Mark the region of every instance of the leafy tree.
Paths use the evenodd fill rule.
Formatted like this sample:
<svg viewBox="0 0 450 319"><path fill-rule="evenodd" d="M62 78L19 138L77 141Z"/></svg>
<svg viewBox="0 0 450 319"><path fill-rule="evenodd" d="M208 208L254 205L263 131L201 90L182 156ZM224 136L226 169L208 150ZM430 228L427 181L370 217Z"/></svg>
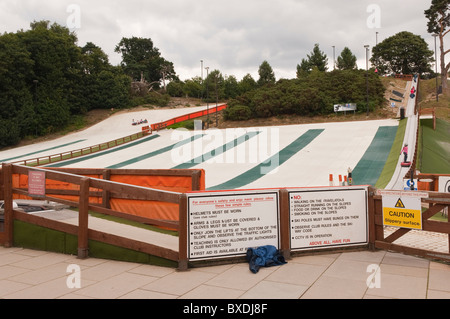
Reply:
<svg viewBox="0 0 450 319"><path fill-rule="evenodd" d="M308 54L308 58L309 64L311 68L316 67L317 67L318 70L323 72L328 70L327 69L327 63L328 59L325 53L321 51L320 52L319 44L315 44L313 50L309 56Z"/></svg>
<svg viewBox="0 0 450 319"><path fill-rule="evenodd" d="M79 72L73 75L72 96L73 97L70 101L71 111L74 114L82 114L92 109L101 108L105 108L105 103L103 103L106 98L102 96L100 85L101 87L99 75L105 71L112 71L113 67L110 65L108 57L101 48L90 42L88 42L85 46L80 48L81 54L79 64ZM119 108L118 105L113 107ZM118 88L110 88L114 90Z"/></svg>
<svg viewBox="0 0 450 319"><path fill-rule="evenodd" d="M235 76L233 75L229 75L231 76L226 77L224 81L224 97L227 98L234 98L240 94L240 88L237 80Z"/></svg>
<svg viewBox="0 0 450 319"><path fill-rule="evenodd" d="M263 61L259 67L258 74L259 74L258 85L262 86L268 84L274 84L275 82L275 75L273 70L269 63L267 61Z"/></svg>
<svg viewBox="0 0 450 319"><path fill-rule="evenodd" d="M149 38L143 38L134 37L130 38L123 38L115 48L115 52L122 54L122 60L121 64L125 73L131 77L135 81L140 81L142 75L148 83L154 83L156 87L159 87L160 82L163 80L170 80L176 76L174 71L173 64L162 57L158 48L154 47L152 40Z"/></svg>
<svg viewBox="0 0 450 319"><path fill-rule="evenodd" d="M432 0L430 8L427 10L425 10L425 15L428 20L427 26L429 34L434 34L438 35L440 43L440 64L442 84L443 90L448 90L448 85L447 80L450 67L450 62L447 64L445 64L445 55L449 53L450 49L445 50L444 45L444 38L450 31L450 0Z"/></svg>
<svg viewBox="0 0 450 319"><path fill-rule="evenodd" d="M297 78L300 78L304 76L307 76L310 71L311 71L311 67L309 61L303 58L300 65L297 65Z"/></svg>
<svg viewBox="0 0 450 319"><path fill-rule="evenodd" d="M240 94L246 93L246 92L254 90L257 86L258 85L257 83L250 74L246 74L238 84Z"/></svg>
<svg viewBox="0 0 450 319"><path fill-rule="evenodd" d="M128 105L129 101L129 90L131 82L129 77L121 73L117 70L112 69L110 70L105 70L100 73L97 78L97 93L102 99L97 100L97 104L95 108L124 108Z"/></svg>
<svg viewBox="0 0 450 319"><path fill-rule="evenodd" d="M167 86L167 94L168 94L173 97L182 97L184 94L183 89L184 91L184 83L181 81L171 81Z"/></svg>
<svg viewBox="0 0 450 319"><path fill-rule="evenodd" d="M319 44L315 44L312 52L308 56L307 54L307 59L302 59L301 64L297 66L297 77L299 78L311 72L315 68L322 72L328 71L327 70L328 57L319 49Z"/></svg>
<svg viewBox="0 0 450 319"><path fill-rule="evenodd" d="M187 96L195 98L200 98L202 95L202 90L203 86L202 85L202 81L201 77L197 76L192 78L185 81L183 89L184 94Z"/></svg>
<svg viewBox="0 0 450 319"><path fill-rule="evenodd" d="M29 135L42 135L60 130L68 124L72 115L82 113L94 108L122 108L129 105L130 78L126 75L120 67L112 67L109 63L106 54L93 43L88 43L81 49L77 44L77 36L66 28L55 23L51 24L47 21L35 21L30 24L30 30L21 30L15 33L0 34L0 147L16 144L22 138Z"/></svg>
<svg viewBox="0 0 450 319"><path fill-rule="evenodd" d="M207 90L207 97L208 101L215 101L224 98L225 94L225 82L221 72L218 70L212 70L214 71L210 72L204 82L204 90Z"/></svg>
<svg viewBox="0 0 450 319"><path fill-rule="evenodd" d="M341 70L356 69L357 67L357 62L356 64L357 59L356 57L351 51L348 47L345 47L341 53L341 54L337 59L337 68Z"/></svg>
<svg viewBox="0 0 450 319"><path fill-rule="evenodd" d="M431 67L431 63L433 60L433 52L429 50L426 42L419 36L406 31L403 31L386 39L374 47L372 51L372 57L370 60L375 67L379 70L380 74L390 73L409 74L419 73L419 74L432 72Z"/></svg>
<svg viewBox="0 0 450 319"><path fill-rule="evenodd" d="M11 33L0 35L0 128L0 147L17 143L23 136L34 133L35 118L33 100L35 89L33 81L35 77L33 72L34 62L31 58L31 55L24 44L16 34Z"/></svg>
<svg viewBox="0 0 450 319"><path fill-rule="evenodd" d="M34 78L28 81L35 83L35 94L34 109L36 124L33 126L37 134L44 134L52 132L62 127L68 123L71 114L70 107L70 101L74 82L77 78L76 74L79 72L80 48L76 45L77 39L76 35L66 28L55 23L50 25L50 21L39 21L31 23L31 30L18 32L18 36L25 45L26 49L30 52L30 57L34 62L33 68ZM56 113L59 116L55 117L52 113Z"/></svg>
<svg viewBox="0 0 450 319"><path fill-rule="evenodd" d="M84 74L98 74L103 71L111 68L107 54L99 47L92 42L88 42L85 46L81 48L81 53L82 55L80 61L82 69Z"/></svg>

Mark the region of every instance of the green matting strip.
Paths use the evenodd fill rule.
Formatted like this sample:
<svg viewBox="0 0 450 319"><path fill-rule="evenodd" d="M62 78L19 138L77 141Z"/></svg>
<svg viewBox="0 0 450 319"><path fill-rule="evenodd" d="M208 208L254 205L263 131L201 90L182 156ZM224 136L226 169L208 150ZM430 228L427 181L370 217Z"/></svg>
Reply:
<svg viewBox="0 0 450 319"><path fill-rule="evenodd" d="M397 126L383 126L379 128L370 145L352 172L353 185L370 185L374 186L379 178L384 167L392 147L398 128Z"/></svg>
<svg viewBox="0 0 450 319"><path fill-rule="evenodd" d="M109 154L138 145L143 143L154 139L158 137L160 137L160 135L152 135L148 137L140 139L136 141L120 146L112 148L102 152L98 152L88 155L82 156L69 160L62 161L57 163L46 165L44 166L47 167L64 167L64 166L80 162L101 156Z"/></svg>
<svg viewBox="0 0 450 319"><path fill-rule="evenodd" d="M178 165L172 168L174 169L188 169L193 167L210 159L236 147L241 144L247 141L251 138L261 133L262 132L250 132L243 135L217 148L195 158L190 161Z"/></svg>
<svg viewBox="0 0 450 319"><path fill-rule="evenodd" d="M168 146L152 152L133 158L114 165L105 168L120 168L124 166L128 165L147 159L161 154L172 150L183 145L193 142L195 140L204 136L204 134L199 134L189 138Z"/></svg>
<svg viewBox="0 0 450 319"><path fill-rule="evenodd" d="M0 161L1 162L5 162L28 156L29 156L44 152L51 150L57 149L63 147L79 143L83 141L86 141L86 139L82 139L76 141L64 144L63 144L46 149L41 150L29 153L14 157L1 160Z"/></svg>
<svg viewBox="0 0 450 319"><path fill-rule="evenodd" d="M384 189L388 185L392 178L393 174L394 174L398 164L398 160L401 150L403 146L403 142L406 129L406 126L408 119L404 119L399 121L398 129L389 154L383 169L375 185L374 186L379 189Z"/></svg>
<svg viewBox="0 0 450 319"><path fill-rule="evenodd" d="M264 162L259 164L247 171L226 182L207 189L209 190L218 190L235 189L246 185L264 176L276 167L281 165L309 144L325 130L323 129L313 129L308 131L294 141L279 152ZM272 165L277 162L277 165ZM261 172L265 170L265 173Z"/></svg>

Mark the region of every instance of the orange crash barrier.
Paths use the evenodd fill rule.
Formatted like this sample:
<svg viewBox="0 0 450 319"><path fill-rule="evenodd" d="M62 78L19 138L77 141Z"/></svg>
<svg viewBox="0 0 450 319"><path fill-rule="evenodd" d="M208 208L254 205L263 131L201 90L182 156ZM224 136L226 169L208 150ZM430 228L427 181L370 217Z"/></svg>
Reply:
<svg viewBox="0 0 450 319"><path fill-rule="evenodd" d="M177 193L184 193L192 191L201 191L205 190L205 171L200 169L151 170L111 169L94 169L60 168L52 168L48 170L54 170L84 176L91 178L161 190ZM123 213L158 220L179 222L179 208L177 204L162 201L148 200L139 197L138 195L128 194L111 193L101 189L91 187L89 190L89 203ZM47 178L45 180L45 193L46 199L55 198L75 202L79 201L80 186L72 183L59 180L54 180ZM28 190L28 175L22 174L13 174L12 179L13 188ZM20 194L14 194L14 199L33 199L32 197Z"/></svg>
<svg viewBox="0 0 450 319"><path fill-rule="evenodd" d="M167 127L171 125L192 119L198 118L209 114L213 114L220 111L224 110L228 106L225 104L216 107L212 107L206 110L199 111L184 115L165 121L153 124L151 124L151 129L156 131Z"/></svg>

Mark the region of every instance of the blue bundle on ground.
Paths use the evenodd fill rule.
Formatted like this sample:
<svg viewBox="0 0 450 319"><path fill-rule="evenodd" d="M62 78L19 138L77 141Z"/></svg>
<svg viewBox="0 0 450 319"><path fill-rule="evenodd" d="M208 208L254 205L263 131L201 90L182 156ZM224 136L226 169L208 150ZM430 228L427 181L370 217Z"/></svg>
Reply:
<svg viewBox="0 0 450 319"><path fill-rule="evenodd" d="M256 273L259 271L260 267L268 267L280 265L287 263L284 258L277 249L277 248L271 245L268 245L255 248L247 248L246 258L249 263L249 268L251 272Z"/></svg>

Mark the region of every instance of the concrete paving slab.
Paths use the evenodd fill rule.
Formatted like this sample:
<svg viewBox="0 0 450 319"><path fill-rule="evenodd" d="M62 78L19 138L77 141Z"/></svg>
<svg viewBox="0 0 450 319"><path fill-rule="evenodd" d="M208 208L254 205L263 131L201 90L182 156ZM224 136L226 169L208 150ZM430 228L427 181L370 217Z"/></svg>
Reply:
<svg viewBox="0 0 450 319"><path fill-rule="evenodd" d="M367 289L367 287L364 281L345 278L329 276L324 275L319 278L301 297L301 299L362 299Z"/></svg>
<svg viewBox="0 0 450 319"><path fill-rule="evenodd" d="M195 268L185 272L179 272L172 268L92 258L86 259L78 259L74 256L62 255L38 252L34 254L32 250L0 247L0 260L5 261L0 270L2 274L10 273L6 278L0 278L0 298L5 299L138 299L181 299L185 300L204 299L299 299L358 299L381 298L419 299L448 298L450 294L450 265L392 252L379 251L373 252L347 252L293 257L284 265L260 269L257 274L251 273L247 263ZM69 265L79 265L81 269L81 288L69 288L66 282L72 273L67 271ZM367 281L372 273L365 268L372 263L379 266L380 279L379 286L371 288L367 285ZM39 262L40 267L27 267L35 261L39 261L45 256L51 257L47 263ZM17 256L27 259L19 261L11 256Z"/></svg>
<svg viewBox="0 0 450 319"><path fill-rule="evenodd" d="M301 297L309 287L306 285L299 285L287 283L284 283L273 281L269 279L260 282L252 288L245 292L240 298L245 299L297 299Z"/></svg>

